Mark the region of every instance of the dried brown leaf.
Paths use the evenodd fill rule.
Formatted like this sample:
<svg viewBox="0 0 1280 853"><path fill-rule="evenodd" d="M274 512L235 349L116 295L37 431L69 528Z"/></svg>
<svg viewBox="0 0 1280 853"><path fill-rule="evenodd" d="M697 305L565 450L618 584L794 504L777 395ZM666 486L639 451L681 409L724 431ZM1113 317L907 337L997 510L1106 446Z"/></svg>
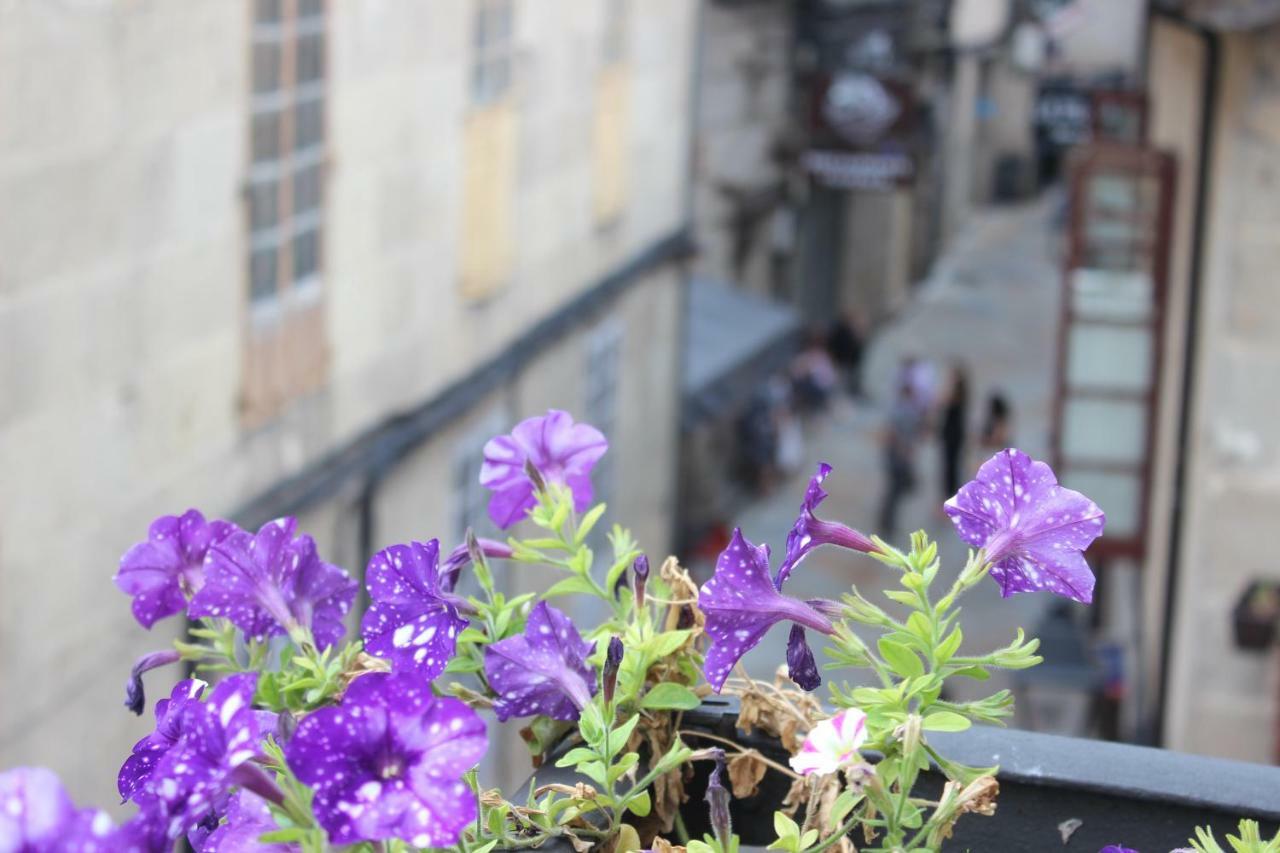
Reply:
<svg viewBox="0 0 1280 853"><path fill-rule="evenodd" d="M728 771L734 798L747 798L755 795L759 784L766 772L767 766L761 755L756 750L752 749L737 754L728 763Z"/></svg>

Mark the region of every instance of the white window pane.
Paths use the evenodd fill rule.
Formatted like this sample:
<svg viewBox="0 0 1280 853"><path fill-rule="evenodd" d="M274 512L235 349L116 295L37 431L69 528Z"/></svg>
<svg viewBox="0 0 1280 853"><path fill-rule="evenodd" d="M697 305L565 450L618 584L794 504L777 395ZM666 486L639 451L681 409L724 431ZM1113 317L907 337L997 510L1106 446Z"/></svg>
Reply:
<svg viewBox="0 0 1280 853"><path fill-rule="evenodd" d="M251 229L255 232L275 227L279 220L278 202L279 198L278 181L266 181L250 187L250 221Z"/></svg>
<svg viewBox="0 0 1280 853"><path fill-rule="evenodd" d="M1146 405L1143 401L1089 399L1068 397L1064 408L1062 445L1064 456L1070 459L1137 465L1146 457Z"/></svg>
<svg viewBox="0 0 1280 853"><path fill-rule="evenodd" d="M1136 534L1140 526L1140 503L1141 495L1139 473L1119 473L1067 468L1060 472L1060 482L1065 486L1085 494L1097 503L1106 515L1105 536L1116 538L1127 538Z"/></svg>
<svg viewBox="0 0 1280 853"><path fill-rule="evenodd" d="M1127 272L1079 267L1071 272L1071 288L1072 306L1075 313L1088 318L1135 322L1149 319L1152 312L1152 281L1150 275L1143 272Z"/></svg>
<svg viewBox="0 0 1280 853"><path fill-rule="evenodd" d="M281 79L281 45L275 41L262 41L254 44L253 49L253 91L260 94L274 91L280 89Z"/></svg>
<svg viewBox="0 0 1280 853"><path fill-rule="evenodd" d="M1077 322L1071 326L1068 338L1067 369L1067 383L1069 387L1082 387L1142 392L1149 387L1151 367L1151 330L1146 327L1122 327L1093 325Z"/></svg>
<svg viewBox="0 0 1280 853"><path fill-rule="evenodd" d="M275 160L280 157L280 117L278 112L254 113L252 120L252 158L254 162L263 162Z"/></svg>

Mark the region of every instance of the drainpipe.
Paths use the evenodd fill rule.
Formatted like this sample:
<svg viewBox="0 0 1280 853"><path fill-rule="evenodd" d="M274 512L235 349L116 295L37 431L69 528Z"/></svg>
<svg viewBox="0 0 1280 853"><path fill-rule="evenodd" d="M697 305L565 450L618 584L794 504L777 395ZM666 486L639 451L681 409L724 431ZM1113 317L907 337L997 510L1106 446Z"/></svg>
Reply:
<svg viewBox="0 0 1280 853"><path fill-rule="evenodd" d="M1197 324L1203 284L1209 186L1212 175L1212 147L1214 123L1218 99L1220 41L1217 34L1182 18L1165 14L1166 18L1188 27L1200 36L1205 46L1205 66L1201 107L1200 158L1196 175L1192 255L1190 265L1188 301L1184 334L1185 346L1184 365L1181 386L1169 545L1169 567L1165 590L1159 664L1158 690L1152 730L1154 743L1163 746L1167 735L1165 722L1171 675L1170 670L1178 587L1182 558L1182 537L1187 495L1198 338Z"/></svg>
<svg viewBox="0 0 1280 853"><path fill-rule="evenodd" d="M677 301L679 306L676 321L676 365L672 380L677 401L675 452L670 463L672 496L669 505L672 509L668 519L668 548L673 552L684 545L682 524L686 500L683 487L685 440L682 413L684 403L683 382L687 369L687 342L691 302L690 269L687 263L677 271ZM687 120L689 124L688 149L686 153L684 195L682 202L685 229L694 243L693 254L698 252L695 213L696 189L695 184L698 156L700 107L702 102L701 87L705 32L705 4L699 1L696 5L690 62L690 88Z"/></svg>

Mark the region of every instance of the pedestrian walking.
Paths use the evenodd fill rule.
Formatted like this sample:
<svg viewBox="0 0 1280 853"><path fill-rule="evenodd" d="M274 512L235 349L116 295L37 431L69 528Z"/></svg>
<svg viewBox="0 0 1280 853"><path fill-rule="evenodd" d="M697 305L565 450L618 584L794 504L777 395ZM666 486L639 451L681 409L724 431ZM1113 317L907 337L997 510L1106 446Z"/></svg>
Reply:
<svg viewBox="0 0 1280 853"><path fill-rule="evenodd" d="M864 394L862 379L862 364L865 345L865 331L860 315L853 311L846 311L836 320L831 329L827 342L827 347L832 359L844 374L844 379L848 393L855 399L861 399Z"/></svg>
<svg viewBox="0 0 1280 853"><path fill-rule="evenodd" d="M960 362L952 364L947 394L942 407L938 431L941 455L941 470L940 485L943 501L957 493L961 484L967 434L969 398L969 383L967 371Z"/></svg>
<svg viewBox="0 0 1280 853"><path fill-rule="evenodd" d="M892 539L896 532L898 511L901 500L915 490L917 481L915 462L916 451L923 423L922 411L910 381L902 381L899 386L898 395L891 409L883 438L885 471L885 486L880 512L879 525L880 535L886 539Z"/></svg>

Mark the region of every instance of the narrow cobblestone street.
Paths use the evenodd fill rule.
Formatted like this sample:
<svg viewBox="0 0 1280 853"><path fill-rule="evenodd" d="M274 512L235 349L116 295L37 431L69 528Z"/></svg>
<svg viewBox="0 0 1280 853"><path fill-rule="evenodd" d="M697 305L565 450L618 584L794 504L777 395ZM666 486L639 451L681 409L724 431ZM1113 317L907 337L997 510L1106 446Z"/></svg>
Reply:
<svg viewBox="0 0 1280 853"><path fill-rule="evenodd" d="M806 435L806 469L742 512L735 521L754 543L768 542L778 556L797 511L807 480L818 460L833 465L821 514L873 532L883 487L879 436L901 358L912 354L934 362L941 382L948 365L957 358L967 365L971 380L969 435L975 438L990 392L1000 389L1012 403L1014 444L1039 459L1048 451L1048 421L1052 401L1059 284L1053 216L1059 196L1052 194L1034 203L983 211L940 260L904 311L887 327L874 334L865 365L865 381L871 400L856 405L843 398L810 425ZM937 587L948 581L962 566L966 550L942 512L938 444L931 438L921 449L918 461L919 486L903 505L895 544L905 546L908 531L923 528L938 541L944 565ZM873 601L885 603L879 591L895 584L890 570L870 559L828 547L812 554L790 580L786 592L799 598L838 597L853 584ZM1032 630L1050 603L1048 595L1021 595L1002 601L995 583L983 583L964 600L965 650L982 651L1007 642L1019 626ZM775 630L744 661L756 677L768 677L784 656L787 631ZM972 446L966 458L966 477L984 460ZM1002 685L998 676L979 686L984 694Z"/></svg>

